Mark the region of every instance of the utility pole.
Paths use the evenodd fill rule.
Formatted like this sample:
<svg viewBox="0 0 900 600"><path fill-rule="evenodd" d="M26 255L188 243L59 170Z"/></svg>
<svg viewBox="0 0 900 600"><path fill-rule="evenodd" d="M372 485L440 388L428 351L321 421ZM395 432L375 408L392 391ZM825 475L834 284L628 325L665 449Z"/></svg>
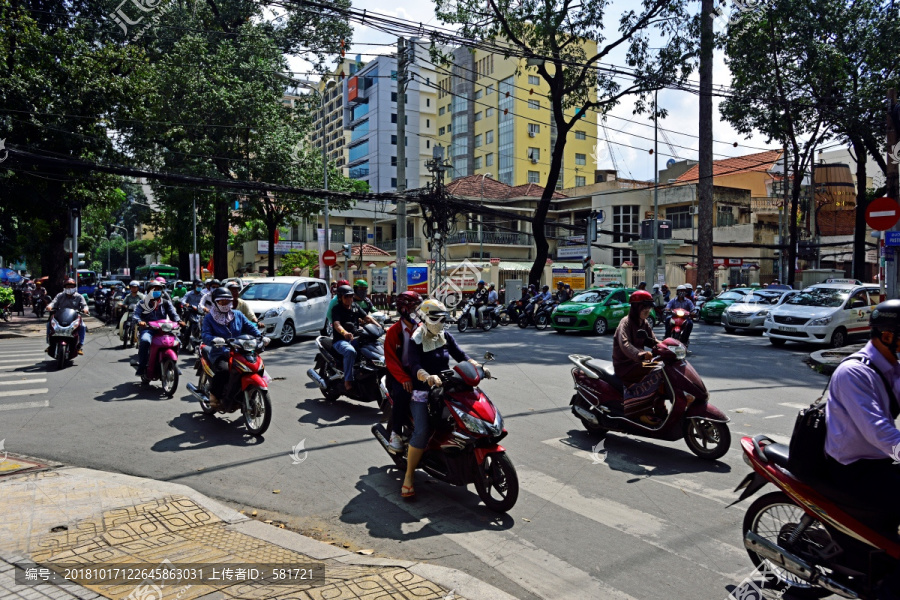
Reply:
<svg viewBox="0 0 900 600"><path fill-rule="evenodd" d="M788 188L788 153L786 142L783 147L783 202L782 211L784 228L779 230L780 254L780 268L779 279L782 284L787 283L792 286L794 285L787 282L787 262L789 253L787 251L788 247L784 242L788 228L789 219L788 212L788 201L789 197Z"/></svg>
<svg viewBox="0 0 900 600"><path fill-rule="evenodd" d="M697 194L698 199L697 260L698 285L702 285L706 281L714 282L713 245L713 103L712 97L714 40L714 0L701 0L700 45L699 86L699 154Z"/></svg>
<svg viewBox="0 0 900 600"><path fill-rule="evenodd" d="M397 239L396 250L397 278L398 292L403 292L407 290L407 240L406 236L407 224L407 205L403 195L406 189L406 117L405 108L408 77L408 62L406 40L399 36L397 56L398 63L397 76L397 165L396 169L397 179L396 191L400 197L397 207Z"/></svg>
<svg viewBox="0 0 900 600"><path fill-rule="evenodd" d="M659 232L658 213L659 209L658 200L659 175L658 162L658 91L656 89L654 97L654 179L655 183L654 190L654 205L652 225L653 229L653 253L650 262L649 269L645 269L645 281L649 281L650 287L658 282L658 271L659 249L658 230Z"/></svg>
<svg viewBox="0 0 900 600"><path fill-rule="evenodd" d="M900 196L900 179L898 179L898 165L890 158L890 154L898 142L898 118L897 91L892 87L888 91L887 146L886 196L896 201ZM898 297L898 286L897 257L895 251L891 248L891 254L885 254L885 279L887 286L887 299L893 299ZM890 231L898 231L897 224ZM886 253L888 247L885 247ZM885 233L881 234L886 237Z"/></svg>
<svg viewBox="0 0 900 600"><path fill-rule="evenodd" d="M193 253L194 257L192 262L194 271L191 275L191 279L200 279L199 255L197 253L197 219L196 196L193 199Z"/></svg>

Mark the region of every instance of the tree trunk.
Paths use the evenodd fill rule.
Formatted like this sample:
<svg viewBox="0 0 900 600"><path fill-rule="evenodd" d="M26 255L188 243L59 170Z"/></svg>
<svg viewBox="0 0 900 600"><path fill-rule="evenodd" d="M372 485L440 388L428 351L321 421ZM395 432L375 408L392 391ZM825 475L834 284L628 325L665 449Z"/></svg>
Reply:
<svg viewBox="0 0 900 600"><path fill-rule="evenodd" d="M45 273L49 278L46 285L49 293L54 296L63 290L63 281L68 277L68 255L64 247L65 239L69 236L68 211L59 211L56 217L50 220L49 224L53 227L49 234L47 251L48 255L47 265L48 269Z"/></svg>
<svg viewBox="0 0 900 600"><path fill-rule="evenodd" d="M799 199L802 187L803 175L800 171L800 161L795 158L793 166L794 176L792 186L792 191L789 229L788 268L788 279L787 284L793 287L795 281L796 275L797 245L798 241L798 221ZM795 157L799 158L798 154L795 150Z"/></svg>
<svg viewBox="0 0 900 600"><path fill-rule="evenodd" d="M708 282L714 282L713 246L713 107L712 94L714 37L712 16L714 8L714 0L701 0L700 65L699 73L700 79L699 114L698 214L697 249L698 272L697 285L702 285Z"/></svg>
<svg viewBox="0 0 900 600"><path fill-rule="evenodd" d="M193 279L193 277L190 273L190 250L186 250L183 248L178 248L178 266L179 272L183 280L187 282ZM192 289L189 285L185 287Z"/></svg>
<svg viewBox="0 0 900 600"><path fill-rule="evenodd" d="M866 173L867 153L862 140L853 139L852 143L857 162L856 174L857 188L853 245L852 272L852 277L865 282L866 273L865 252L866 234L865 211L867 207Z"/></svg>
<svg viewBox="0 0 900 600"><path fill-rule="evenodd" d="M229 221L229 205L227 199L218 199L215 206L214 239L213 260L214 258L214 278L222 280L228 278L228 243Z"/></svg>
<svg viewBox="0 0 900 600"><path fill-rule="evenodd" d="M268 259L268 272L269 276L274 276L276 272L275 269L275 234L277 230L277 224L273 224L268 222L266 223L267 229L267 237L269 246Z"/></svg>
<svg viewBox="0 0 900 600"><path fill-rule="evenodd" d="M535 258L529 274L529 283L539 287L549 253L549 246L546 236L546 230L545 226L546 218L560 175L567 131L564 127L564 120L556 119L557 127L557 137L551 157L551 162L546 184L539 203L533 217L532 232L536 249ZM561 102L554 101L554 115L562 113Z"/></svg>

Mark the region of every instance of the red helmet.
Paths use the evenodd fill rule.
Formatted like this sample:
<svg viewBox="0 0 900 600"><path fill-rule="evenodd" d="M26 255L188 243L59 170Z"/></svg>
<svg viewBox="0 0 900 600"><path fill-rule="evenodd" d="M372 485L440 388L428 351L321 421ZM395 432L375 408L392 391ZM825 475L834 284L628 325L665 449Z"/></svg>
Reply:
<svg viewBox="0 0 900 600"><path fill-rule="evenodd" d="M631 304L640 303L653 304L653 298L649 291L643 290L637 290L631 294L629 301Z"/></svg>
<svg viewBox="0 0 900 600"><path fill-rule="evenodd" d="M396 300L396 305L398 312L406 314L410 313L417 309L422 302L421 294L411 291L407 291L400 293Z"/></svg>
<svg viewBox="0 0 900 600"><path fill-rule="evenodd" d="M335 283L337 283L337 286L349 286L350 284L348 280L339 280Z"/></svg>

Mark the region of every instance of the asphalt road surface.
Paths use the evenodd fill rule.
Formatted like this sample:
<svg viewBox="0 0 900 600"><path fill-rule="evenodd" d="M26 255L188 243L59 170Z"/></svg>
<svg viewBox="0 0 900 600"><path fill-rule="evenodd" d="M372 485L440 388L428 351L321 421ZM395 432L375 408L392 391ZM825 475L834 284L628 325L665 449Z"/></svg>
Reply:
<svg viewBox="0 0 900 600"><path fill-rule="evenodd" d="M355 548L372 548L376 555L426 561L462 570L523 599L617 598L721 600L753 570L741 542L741 520L749 502L727 509L734 488L748 471L737 447L741 434L765 433L779 441L788 440L797 411L819 396L826 380L803 362L813 348L789 344L779 349L757 334L725 334L721 328L697 324L692 335L690 359L711 392L711 402L731 416L732 448L722 460L713 463L695 457L682 441L666 443L609 433L601 447L570 412L568 403L573 392L568 353L610 358L612 338L508 328L456 335L463 348L475 358L489 350L497 356L490 369L497 378L481 386L503 413L509 435L503 442L516 467L522 488L517 505L505 516L483 507L474 489L449 486L418 474L416 502L406 503L400 496L401 477L369 429L381 417L375 406L343 400L327 405L305 374L315 356L314 338L302 337L289 347L275 346L263 355L272 378L273 421L263 440L247 435L241 423L203 415L184 385L194 380L193 356L182 356L183 376L174 399L164 399L156 383L141 389L129 362L134 351L124 350L109 329L94 330L76 364L58 372L44 353L42 339L0 340L0 436L8 451L89 467L185 484L248 512L254 509L304 531L320 531Z"/></svg>

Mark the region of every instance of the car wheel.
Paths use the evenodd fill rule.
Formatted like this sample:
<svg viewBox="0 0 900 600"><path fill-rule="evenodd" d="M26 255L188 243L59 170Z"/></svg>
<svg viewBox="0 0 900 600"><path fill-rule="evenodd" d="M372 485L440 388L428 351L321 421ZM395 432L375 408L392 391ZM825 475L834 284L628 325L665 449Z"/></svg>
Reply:
<svg viewBox="0 0 900 600"><path fill-rule="evenodd" d="M283 345L288 345L294 340L295 336L295 329L292 321L288 320L283 324L280 340Z"/></svg>
<svg viewBox="0 0 900 600"><path fill-rule="evenodd" d="M608 328L608 324L605 318L601 317L598 317L594 324L593 329L594 333L601 336L607 333Z"/></svg>
<svg viewBox="0 0 900 600"><path fill-rule="evenodd" d="M724 331L727 333L731 334L735 332L736 331L735 328L726 326L724 326Z"/></svg>
<svg viewBox="0 0 900 600"><path fill-rule="evenodd" d="M838 327L833 333L831 337L830 344L832 348L837 348L845 346L847 342L847 331L842 327Z"/></svg>

